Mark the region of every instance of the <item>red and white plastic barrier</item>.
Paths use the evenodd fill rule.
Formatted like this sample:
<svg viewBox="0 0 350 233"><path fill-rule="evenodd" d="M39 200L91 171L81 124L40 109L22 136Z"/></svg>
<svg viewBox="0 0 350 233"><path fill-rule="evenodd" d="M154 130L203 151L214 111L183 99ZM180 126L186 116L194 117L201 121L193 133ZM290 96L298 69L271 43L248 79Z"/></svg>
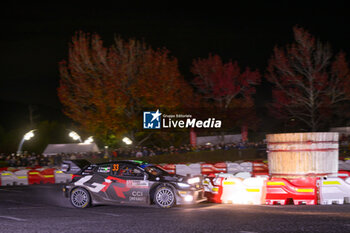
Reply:
<svg viewBox="0 0 350 233"><path fill-rule="evenodd" d="M11 172L13 171L2 171L0 174L1 178L1 182L0 182L2 186L13 185L28 185L28 180L26 174L21 174L24 172L19 171ZM23 171L25 172L27 171Z"/></svg>
<svg viewBox="0 0 350 233"><path fill-rule="evenodd" d="M243 204L251 204L258 205L265 204L265 194L264 183L267 178L261 177L253 177L245 179L234 177L228 177L230 178L225 178L222 182L223 189L221 199L222 203Z"/></svg>
<svg viewBox="0 0 350 233"><path fill-rule="evenodd" d="M206 175L216 173L226 173L227 171L227 164L223 162L219 163L202 163L201 166L201 173L202 175Z"/></svg>
<svg viewBox="0 0 350 233"><path fill-rule="evenodd" d="M339 204L350 203L350 178L343 179L338 177L324 177L317 181L318 182L320 198L320 204L323 205L329 205L334 203Z"/></svg>
<svg viewBox="0 0 350 233"><path fill-rule="evenodd" d="M66 183L72 180L72 174L67 174L63 172L60 170L56 170L54 171L55 183Z"/></svg>
<svg viewBox="0 0 350 233"><path fill-rule="evenodd" d="M54 184L55 182L55 177L54 173L55 169L53 168L50 168L46 169L42 169L44 170L38 169L33 169L28 171L28 183L31 184L44 184L49 183Z"/></svg>
<svg viewBox="0 0 350 233"><path fill-rule="evenodd" d="M0 171L0 186L15 185L22 185L43 184L50 183L54 184L55 183L64 183L70 181L72 176L70 174L66 174L59 170L54 168L43 168L33 169L27 170L29 169L23 169L19 170L9 168L11 169Z"/></svg>
<svg viewBox="0 0 350 233"><path fill-rule="evenodd" d="M166 171L171 174L176 174L176 165L174 164L161 164L158 166L160 166Z"/></svg>
<svg viewBox="0 0 350 233"><path fill-rule="evenodd" d="M337 174L335 175L338 177L343 178L341 179L345 179L349 177L350 177L350 171L339 170Z"/></svg>
<svg viewBox="0 0 350 233"><path fill-rule="evenodd" d="M268 166L266 163L262 162L253 162L253 170L252 172L254 177L257 176L267 176L269 175L269 171Z"/></svg>
<svg viewBox="0 0 350 233"><path fill-rule="evenodd" d="M289 204L289 201L293 201L294 205L306 204L307 205L317 205L317 191L316 182L318 178L310 177L302 178L289 179L281 178L272 178L266 181L266 204L271 205L277 204L284 205Z"/></svg>

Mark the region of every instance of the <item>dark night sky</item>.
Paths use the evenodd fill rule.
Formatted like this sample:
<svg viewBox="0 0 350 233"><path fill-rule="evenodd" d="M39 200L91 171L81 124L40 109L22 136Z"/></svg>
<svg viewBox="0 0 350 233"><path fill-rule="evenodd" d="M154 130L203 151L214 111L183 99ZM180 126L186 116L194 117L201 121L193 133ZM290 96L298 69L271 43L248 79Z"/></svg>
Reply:
<svg viewBox="0 0 350 233"><path fill-rule="evenodd" d="M245 4L228 5L224 2L214 1L206 5L201 2L197 4L176 6L172 4L154 5L142 4L120 5L118 0L113 4L96 2L91 6L87 2L78 5L59 3L55 1L52 3L23 5L18 2L2 8L1 19L0 55L1 63L0 86L0 104L2 114L0 124L4 125L12 119L12 114L17 114L16 109L17 103L22 105L35 104L39 109L54 109L47 117L60 114L60 107L56 92L59 78L57 66L58 62L67 57L68 43L75 31L80 30L88 32L96 32L101 35L108 46L116 33L125 38L132 37L144 40L153 47L166 47L178 58L181 70L187 79L191 78L189 71L193 59L199 57L205 57L210 53L218 54L226 60L230 59L238 61L241 66L248 66L264 71L269 57L275 44L284 45L292 41L292 26L301 25L323 41L328 41L336 52L341 49L350 54L350 15L344 1L332 1L325 3L321 1L305 3L294 1L273 1L276 3L267 3L263 1L241 1ZM270 94L266 84L258 88L258 98L264 100Z"/></svg>

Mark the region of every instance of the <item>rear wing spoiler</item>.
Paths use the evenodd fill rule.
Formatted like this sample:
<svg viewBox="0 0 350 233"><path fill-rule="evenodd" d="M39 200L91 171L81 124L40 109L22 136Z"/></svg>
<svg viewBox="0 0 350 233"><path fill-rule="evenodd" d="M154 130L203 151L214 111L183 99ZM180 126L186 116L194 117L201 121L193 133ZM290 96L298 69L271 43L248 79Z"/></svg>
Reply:
<svg viewBox="0 0 350 233"><path fill-rule="evenodd" d="M69 174L76 174L80 172L92 164L88 161L84 159L77 159L75 160L66 160L62 162L61 169L64 173Z"/></svg>

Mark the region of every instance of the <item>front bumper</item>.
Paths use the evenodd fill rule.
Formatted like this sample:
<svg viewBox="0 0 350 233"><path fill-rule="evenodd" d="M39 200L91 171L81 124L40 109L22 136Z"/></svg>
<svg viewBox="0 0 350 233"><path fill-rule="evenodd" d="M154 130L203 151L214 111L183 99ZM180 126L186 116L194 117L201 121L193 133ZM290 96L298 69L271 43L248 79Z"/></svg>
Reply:
<svg viewBox="0 0 350 233"><path fill-rule="evenodd" d="M67 185L64 185L62 188L63 194L65 198L69 198L69 194L71 189L71 186Z"/></svg>
<svg viewBox="0 0 350 233"><path fill-rule="evenodd" d="M200 189L198 190L190 190L192 191L178 190L176 192L176 203L177 205L181 205L196 204L207 200L207 199L204 195L204 189Z"/></svg>

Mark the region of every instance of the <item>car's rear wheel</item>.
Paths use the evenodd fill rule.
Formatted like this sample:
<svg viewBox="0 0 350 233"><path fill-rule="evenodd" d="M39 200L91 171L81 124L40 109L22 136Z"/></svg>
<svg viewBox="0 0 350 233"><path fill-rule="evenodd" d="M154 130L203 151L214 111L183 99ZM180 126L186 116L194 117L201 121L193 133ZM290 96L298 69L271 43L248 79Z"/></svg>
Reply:
<svg viewBox="0 0 350 233"><path fill-rule="evenodd" d="M162 208L169 208L175 205L176 201L175 194L172 188L165 186L164 186L157 188L157 189L154 194L154 199L152 200L156 203L155 204Z"/></svg>
<svg viewBox="0 0 350 233"><path fill-rule="evenodd" d="M89 206L90 204L90 196L87 190L86 190L82 188L76 188L71 192L70 199L73 206L77 208L85 208Z"/></svg>

